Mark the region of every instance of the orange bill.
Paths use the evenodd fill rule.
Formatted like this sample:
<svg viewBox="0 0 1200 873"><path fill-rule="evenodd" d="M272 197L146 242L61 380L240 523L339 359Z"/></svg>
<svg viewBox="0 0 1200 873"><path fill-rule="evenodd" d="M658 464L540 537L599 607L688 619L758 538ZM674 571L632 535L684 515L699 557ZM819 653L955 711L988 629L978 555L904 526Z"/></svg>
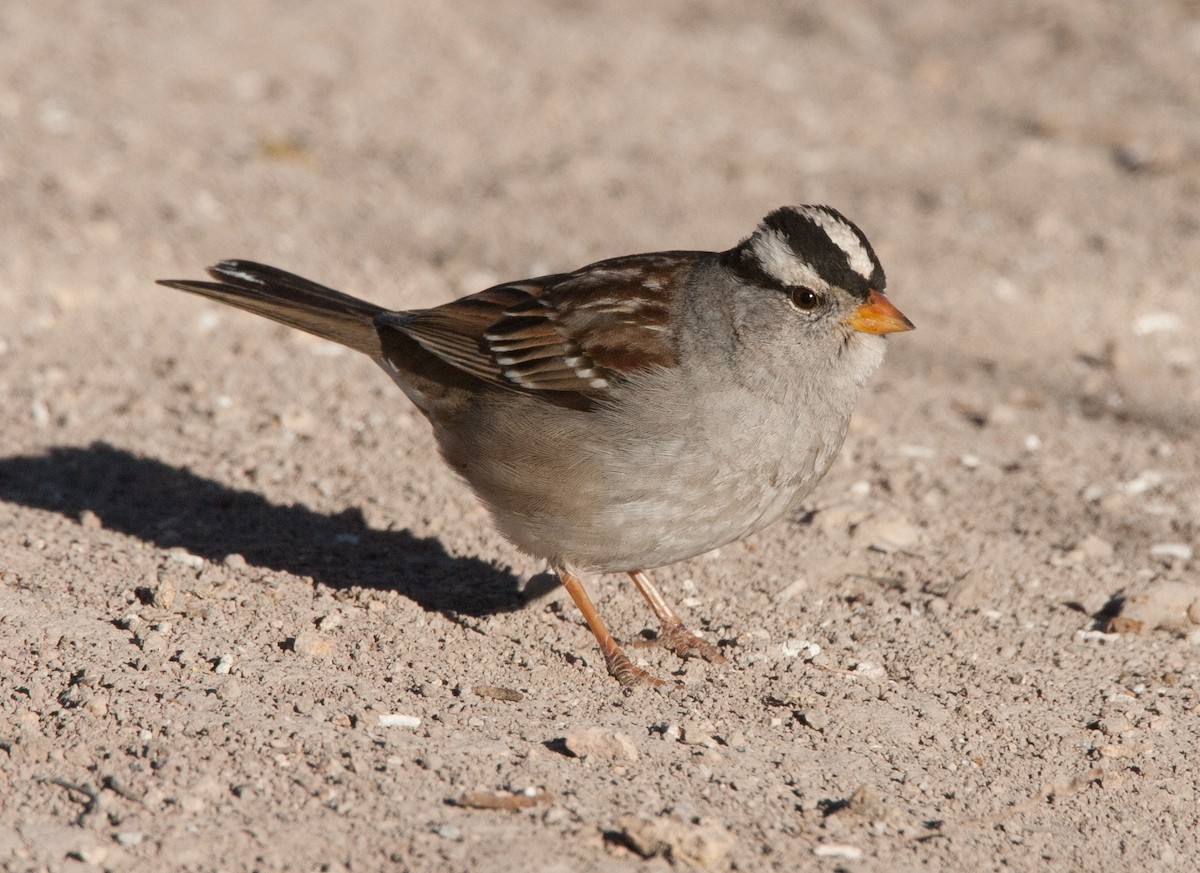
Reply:
<svg viewBox="0 0 1200 873"><path fill-rule="evenodd" d="M912 330L915 326L880 292L872 289L866 303L862 304L846 322L852 328L865 333L882 334Z"/></svg>

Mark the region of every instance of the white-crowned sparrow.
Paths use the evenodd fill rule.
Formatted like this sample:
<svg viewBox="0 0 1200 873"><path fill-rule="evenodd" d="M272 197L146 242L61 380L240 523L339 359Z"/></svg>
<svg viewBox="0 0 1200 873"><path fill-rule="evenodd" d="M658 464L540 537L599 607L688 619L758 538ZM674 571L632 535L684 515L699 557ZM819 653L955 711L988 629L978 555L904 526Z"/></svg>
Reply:
<svg viewBox="0 0 1200 873"><path fill-rule="evenodd" d="M885 334L913 326L883 295L884 273L864 233L837 211L822 205L775 209L744 242L723 253L675 251L617 257L566 273L502 284L433 309L393 312L274 268L246 261L224 261L207 270L216 281L165 280L160 283L227 303L362 351L383 367L431 422L442 455L487 505L500 531L521 549L552 564L604 651L609 672L623 684L658 681L631 663L603 624L576 571L627 572L662 622L662 639L675 653L721 660L719 650L687 629L644 573L746 537L797 507L827 470L840 448L860 389L884 358Z"/></svg>

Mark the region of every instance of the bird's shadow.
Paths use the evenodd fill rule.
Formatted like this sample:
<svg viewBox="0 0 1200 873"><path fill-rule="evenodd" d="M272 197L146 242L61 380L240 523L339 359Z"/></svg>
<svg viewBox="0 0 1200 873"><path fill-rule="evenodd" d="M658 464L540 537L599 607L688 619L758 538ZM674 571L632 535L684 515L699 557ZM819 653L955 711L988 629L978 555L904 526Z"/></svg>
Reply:
<svg viewBox="0 0 1200 873"><path fill-rule="evenodd" d="M312 578L317 583L341 590L353 586L397 591L425 609L455 615L480 616L515 610L549 586L547 578L537 577L522 589L519 577L477 558L451 556L436 539L417 537L405 530L385 531L369 527L358 509L333 515L316 512L301 505L278 505L253 492L234 489L180 468L99 442L86 447L56 447L43 454L0 458L0 500L59 513L77 519L87 509L96 515L104 527L165 548L178 547L218 563L232 553L242 554L249 565Z"/></svg>

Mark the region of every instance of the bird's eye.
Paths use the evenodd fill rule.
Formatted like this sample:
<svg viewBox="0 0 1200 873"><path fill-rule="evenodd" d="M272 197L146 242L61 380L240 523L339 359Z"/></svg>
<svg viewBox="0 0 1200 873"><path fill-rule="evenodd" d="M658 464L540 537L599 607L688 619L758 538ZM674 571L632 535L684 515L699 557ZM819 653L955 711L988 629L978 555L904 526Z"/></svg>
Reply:
<svg viewBox="0 0 1200 873"><path fill-rule="evenodd" d="M797 287L792 289L791 294L791 300L794 306L799 309L805 311L810 311L815 309L821 304L821 298L817 293L806 287Z"/></svg>

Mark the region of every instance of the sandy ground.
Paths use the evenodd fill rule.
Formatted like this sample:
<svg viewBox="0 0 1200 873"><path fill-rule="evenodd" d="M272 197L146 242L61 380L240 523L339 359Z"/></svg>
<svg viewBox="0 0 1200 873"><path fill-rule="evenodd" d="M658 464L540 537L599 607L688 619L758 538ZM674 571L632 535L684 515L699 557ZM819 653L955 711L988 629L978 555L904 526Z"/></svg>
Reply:
<svg viewBox="0 0 1200 873"><path fill-rule="evenodd" d="M669 870L1189 870L1200 852L1200 556L1200 9L1195 2L831 3L345 3L5 0L0 7L0 860L3 870ZM802 512L747 541L659 573L664 593L729 656L721 668L638 647L636 658L678 684L625 694L606 677L586 626L539 566L500 539L466 488L440 465L426 424L369 361L260 320L151 285L233 255L275 263L396 308L439 303L490 283L640 250L729 247L775 205L828 201L868 232L889 273L892 298L919 328L894 340L836 466ZM622 640L638 641L654 620L626 580L593 579L591 592Z"/></svg>

